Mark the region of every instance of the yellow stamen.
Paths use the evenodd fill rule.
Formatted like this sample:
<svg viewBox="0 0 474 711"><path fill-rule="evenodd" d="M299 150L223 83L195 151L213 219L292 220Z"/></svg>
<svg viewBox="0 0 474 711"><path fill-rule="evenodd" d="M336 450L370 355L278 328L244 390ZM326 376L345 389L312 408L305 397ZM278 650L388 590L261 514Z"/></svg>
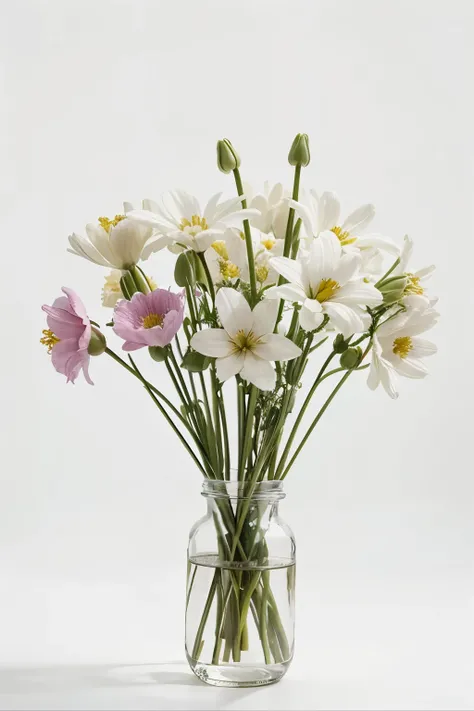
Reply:
<svg viewBox="0 0 474 711"><path fill-rule="evenodd" d="M219 262L219 266L220 272L224 279L230 279L238 277L240 273L240 270L238 266L227 260L221 259Z"/></svg>
<svg viewBox="0 0 474 711"><path fill-rule="evenodd" d="M182 218L181 222L179 227L181 231L185 231L187 227L188 228L199 227L202 231L208 229L208 225L206 219L197 215L193 215L190 220L186 218Z"/></svg>
<svg viewBox="0 0 474 711"><path fill-rule="evenodd" d="M48 353L51 353L53 346L57 344L61 340L49 329L42 330L43 336L40 340L41 344L46 346L48 350Z"/></svg>
<svg viewBox="0 0 474 711"><path fill-rule="evenodd" d="M269 237L269 238L266 239L262 241L262 245L268 250L270 251L273 247L275 243L275 241L274 239Z"/></svg>
<svg viewBox="0 0 474 711"><path fill-rule="evenodd" d="M400 356L400 358L406 358L413 347L412 339L407 336L396 338L393 343L393 353Z"/></svg>
<svg viewBox="0 0 474 711"><path fill-rule="evenodd" d="M265 282L268 277L269 273L269 269L265 266L261 266L256 269L256 277L258 282L262 284Z"/></svg>
<svg viewBox="0 0 474 711"><path fill-rule="evenodd" d="M242 329L237 332L237 334L232 338L233 344L233 353L243 352L250 351L259 343L259 339L258 339L251 330L247 332Z"/></svg>
<svg viewBox="0 0 474 711"><path fill-rule="evenodd" d="M245 235L243 231L240 231L239 235L242 240L245 240Z"/></svg>
<svg viewBox="0 0 474 711"><path fill-rule="evenodd" d="M321 303L325 302L333 296L340 288L340 284L336 281L332 279L322 279L313 297Z"/></svg>
<svg viewBox="0 0 474 711"><path fill-rule="evenodd" d="M98 217L98 221L100 225L106 232L110 234L111 229L117 225L121 221L125 219L125 215L118 214L112 219L105 217Z"/></svg>
<svg viewBox="0 0 474 711"><path fill-rule="evenodd" d="M408 280L404 292L406 294L410 294L423 295L424 290L420 283L420 278L415 275L411 273L405 273Z"/></svg>
<svg viewBox="0 0 474 711"><path fill-rule="evenodd" d="M227 248L226 244L224 240L218 240L214 242L213 242L211 246L222 259L227 260L229 259Z"/></svg>
<svg viewBox="0 0 474 711"><path fill-rule="evenodd" d="M350 237L350 231L343 231L341 226L334 226L331 230L338 238L340 242L341 246L349 245L355 242L357 238L355 237Z"/></svg>
<svg viewBox="0 0 474 711"><path fill-rule="evenodd" d="M146 316L142 318L142 324L144 328L149 329L158 326L162 327L164 320L164 315L155 313L151 313Z"/></svg>
<svg viewBox="0 0 474 711"><path fill-rule="evenodd" d="M157 289L158 288L157 284L152 277L148 276L146 276L146 279L148 283L148 285L151 291L153 291Z"/></svg>

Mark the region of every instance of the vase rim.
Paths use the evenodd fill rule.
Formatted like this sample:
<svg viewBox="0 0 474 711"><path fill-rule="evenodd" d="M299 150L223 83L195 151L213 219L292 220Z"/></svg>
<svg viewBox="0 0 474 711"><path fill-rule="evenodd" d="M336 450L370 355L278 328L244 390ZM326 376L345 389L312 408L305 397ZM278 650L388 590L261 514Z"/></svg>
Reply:
<svg viewBox="0 0 474 711"><path fill-rule="evenodd" d="M246 499L275 501L286 497L283 488L283 481L275 480L269 480L258 482L252 485L251 481L225 480L215 480L205 479L202 486L202 495L206 497L219 498Z"/></svg>

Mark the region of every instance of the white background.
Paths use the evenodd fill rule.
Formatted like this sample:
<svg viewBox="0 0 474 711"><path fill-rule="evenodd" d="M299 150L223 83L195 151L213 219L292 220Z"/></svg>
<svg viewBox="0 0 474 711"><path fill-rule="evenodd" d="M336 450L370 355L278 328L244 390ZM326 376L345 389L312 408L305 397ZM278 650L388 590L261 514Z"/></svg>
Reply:
<svg viewBox="0 0 474 711"><path fill-rule="evenodd" d="M2 266L0 273L2 304L0 563L0 709L207 709L473 709L473 368L472 309L474 112L473 108L474 2L419 2L231 0L109 0L0 2L1 75L0 153ZM67 235L100 216L121 212L121 200L137 201L179 186L206 198L220 189L233 194L232 180L215 169L215 140L227 135L241 152L243 177L260 187L264 180L291 182L286 153L296 131L310 133L313 160L302 176L306 187L337 190L346 213L366 201L377 206L376 229L399 241L407 231L416 240L416 266L437 263L433 289L440 294L441 323L432 334L440 349L426 381L404 381L398 402L368 390L362 373L348 382L289 477L283 511L298 540L297 641L295 662L282 684L262 690L217 690L203 685L189 674L183 662L183 608L186 538L191 524L203 511L199 475L136 382L105 356L92 361L93 389L83 381L66 386L37 342L45 325L40 303L51 303L63 284L78 290L92 317L104 323L110 314L98 306L104 271L66 253ZM171 277L171 254L158 254L147 265L147 272L166 287ZM147 363L149 374L163 384L163 370Z"/></svg>

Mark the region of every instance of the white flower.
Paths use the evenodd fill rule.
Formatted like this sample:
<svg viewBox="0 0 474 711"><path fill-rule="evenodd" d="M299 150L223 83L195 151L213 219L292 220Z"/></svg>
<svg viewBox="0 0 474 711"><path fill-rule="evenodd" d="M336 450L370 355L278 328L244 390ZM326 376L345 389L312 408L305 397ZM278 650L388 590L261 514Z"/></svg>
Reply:
<svg viewBox="0 0 474 711"><path fill-rule="evenodd" d="M365 204L355 210L341 223L340 218L340 203L336 194L332 192L325 192L319 197L315 191L311 190L309 196L305 202L297 202L290 199L290 204L295 210L303 222L304 230L309 244L324 231L330 230L337 236L345 252L352 253L359 252L362 260L361 267L366 274L379 274L382 269L383 256L380 249L391 254L399 255L399 248L387 238L378 234L360 235L372 221L375 215L375 207L371 204Z"/></svg>
<svg viewBox="0 0 474 711"><path fill-rule="evenodd" d="M413 251L414 244L412 239L406 235L404 239L404 244L400 256L400 262L397 268L393 272L390 276L406 275L408 280L402 301L403 305L409 308L422 309L426 309L432 303L425 293L426 287L426 281L428 281L435 269L434 264L414 272L408 271Z"/></svg>
<svg viewBox="0 0 474 711"><path fill-rule="evenodd" d="M284 257L273 258L271 262L277 272L287 279L289 283L267 289L266 295L271 298L281 298L293 302L303 303L300 313L300 323L303 329L311 331L319 327L323 321L325 314L329 317L331 325L346 337L367 329L367 319L366 306L376 306L382 302L382 295L374 286L359 275L360 257L355 254L343 254L339 239L331 232L324 232L312 243L308 253L295 260Z"/></svg>
<svg viewBox="0 0 474 711"><path fill-rule="evenodd" d="M370 389L375 390L380 383L393 400L398 397L397 380L396 373L409 378L424 378L428 372L421 359L427 356L432 355L437 351L435 344L417 336L433 327L437 322L439 314L431 308L424 311L410 310L384 322L377 330L373 339L372 360L367 383Z"/></svg>
<svg viewBox="0 0 474 711"><path fill-rule="evenodd" d="M248 272L248 264L245 240L241 236L239 231L234 228L230 228L224 232L222 239L214 241L209 249L206 250L205 257L213 282L216 286L225 283L234 283L238 279L247 282L249 277Z"/></svg>
<svg viewBox="0 0 474 711"><path fill-rule="evenodd" d="M122 272L119 270L112 270L109 275L105 277L105 282L102 291L102 306L109 308L114 308L119 299L123 298L120 284L120 280L122 276Z"/></svg>
<svg viewBox="0 0 474 711"><path fill-rule="evenodd" d="M284 249L284 239L274 237L256 230L252 230L256 278L260 287L267 286L277 283L278 274L271 263L271 257L282 256Z"/></svg>
<svg viewBox="0 0 474 711"><path fill-rule="evenodd" d="M268 182L264 183L264 193L258 193L252 197L252 187L245 185L245 191L248 196L248 203L250 208L255 208L261 213L250 221L252 226L266 234L272 232L277 239L281 239L285 237L286 228L288 219L289 208L287 196L281 183L277 183L271 189Z"/></svg>
<svg viewBox="0 0 474 711"><path fill-rule="evenodd" d="M105 217L100 217L97 224L86 224L87 239L74 233L69 236L70 249L68 251L99 265L122 270L127 269L136 264L142 259L146 259L153 250L149 248L153 240L153 230L129 219L122 215L117 215L112 220Z"/></svg>
<svg viewBox="0 0 474 711"><path fill-rule="evenodd" d="M243 220L258 216L258 210L241 208L242 197L237 197L219 203L221 193L214 195L209 201L202 212L198 200L193 196L184 191L178 190L168 194L172 203L167 206L164 196L160 204L148 200L148 209L138 210L132 210L126 214L133 220L153 228L166 238L168 244L173 246L172 251L181 251L188 248L198 252L205 252L215 240L220 238L228 226L241 225Z"/></svg>
<svg viewBox="0 0 474 711"><path fill-rule="evenodd" d="M252 311L244 296L234 289L223 287L218 292L216 298L217 311L223 328L210 328L198 332L191 338L191 346L197 351L207 356L216 358L216 369L219 380L224 381L238 374L245 380L262 390L273 390L277 378L270 361L288 361L301 354L301 349L286 337L273 333L278 307L278 302L266 300L259 302Z"/></svg>

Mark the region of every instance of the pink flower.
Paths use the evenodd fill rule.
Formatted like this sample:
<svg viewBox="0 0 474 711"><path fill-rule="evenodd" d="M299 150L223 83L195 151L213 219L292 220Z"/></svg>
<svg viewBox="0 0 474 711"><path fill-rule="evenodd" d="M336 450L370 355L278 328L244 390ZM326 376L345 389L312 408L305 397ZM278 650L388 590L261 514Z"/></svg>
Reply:
<svg viewBox="0 0 474 711"><path fill-rule="evenodd" d="M114 330L117 335L124 339L123 350L130 351L149 346L165 346L169 344L180 328L184 317L184 296L164 289L157 289L147 294L135 293L130 301L122 300L116 306L114 312Z"/></svg>
<svg viewBox="0 0 474 711"><path fill-rule="evenodd" d="M91 337L92 328L84 306L77 294L71 289L63 287L62 290L66 296L62 296L56 299L52 306L43 305L42 309L48 314L47 323L50 331L43 331L45 337L40 341L47 346L51 354L52 363L56 370L67 377L67 382L74 382L82 369L85 379L89 384L93 385L88 372L90 356L88 352L88 348Z"/></svg>

